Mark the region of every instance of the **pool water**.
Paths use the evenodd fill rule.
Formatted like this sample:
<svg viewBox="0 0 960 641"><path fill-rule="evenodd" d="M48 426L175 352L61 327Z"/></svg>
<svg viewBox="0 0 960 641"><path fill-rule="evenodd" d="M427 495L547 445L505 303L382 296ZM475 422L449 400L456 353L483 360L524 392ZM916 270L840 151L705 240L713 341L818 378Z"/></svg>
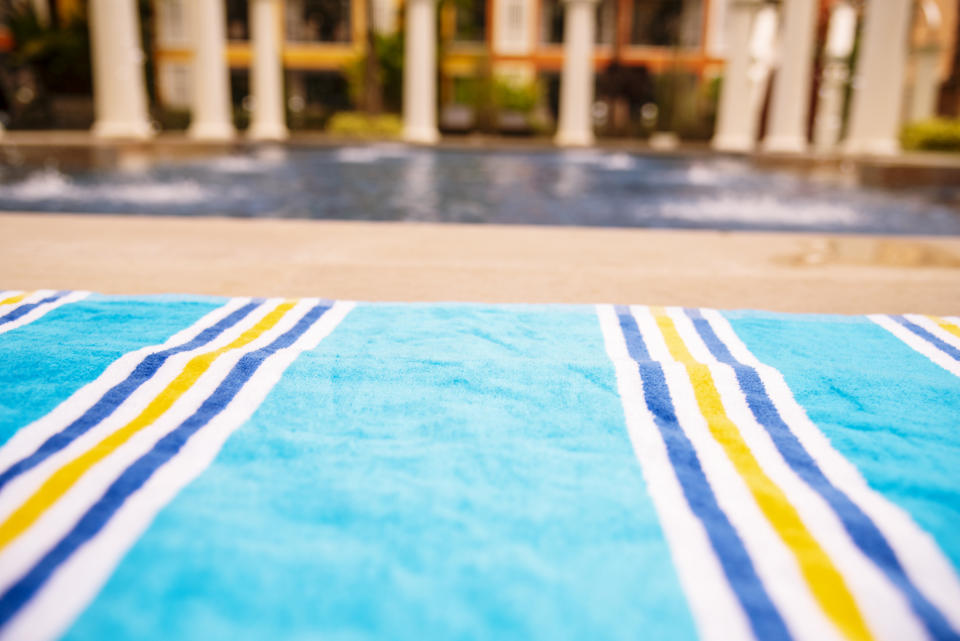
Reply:
<svg viewBox="0 0 960 641"><path fill-rule="evenodd" d="M919 193L896 193L816 182L793 174L758 171L744 161L722 157L686 158L647 156L611 151L462 151L377 144L317 149L265 147L240 155L223 155L177 162L149 163L135 167L65 171L50 167L30 169L8 167L0 171L0 210L23 211L333 219L680 228L781 230L910 234L960 234L960 212Z"/></svg>

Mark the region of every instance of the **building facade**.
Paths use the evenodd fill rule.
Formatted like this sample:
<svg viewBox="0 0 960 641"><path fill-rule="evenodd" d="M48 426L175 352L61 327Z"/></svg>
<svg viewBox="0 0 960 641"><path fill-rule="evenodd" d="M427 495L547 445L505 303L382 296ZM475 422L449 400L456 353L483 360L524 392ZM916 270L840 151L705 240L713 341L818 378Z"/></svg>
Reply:
<svg viewBox="0 0 960 641"><path fill-rule="evenodd" d="M547 120L556 116L560 72L563 62L563 12L560 0L450 0L439 4L439 91L442 127L469 128L477 119L471 111L480 84L488 82L534 92ZM625 91L628 112L653 99L653 81L645 75L636 80L635 71L654 76L671 70L684 75L688 84L721 71L723 62L725 0L600 0L596 7L596 41L593 60L602 99L605 86L636 85L641 88ZM347 87L348 70L366 50L366 32L371 20L376 31L385 37L398 32L404 22L402 0L286 0L276 5L283 14L282 55L288 108L338 110L351 108ZM154 26L153 57L156 67L156 96L166 107L187 109L191 103L191 26L184 0L153 0ZM234 103L240 106L248 92L251 54L248 0L226 0L227 59Z"/></svg>
<svg viewBox="0 0 960 641"><path fill-rule="evenodd" d="M381 101L357 78L378 67L362 64L369 45L375 42L388 110L403 111L404 137L413 142L435 141L438 129L551 132L556 124L558 144L591 144L594 131L619 134L660 131L711 141L718 150L747 152L762 141L765 151L794 153L806 150L809 143L822 150L838 150L842 139L847 153L895 153L901 124L957 111L957 17L960 0L8 0L0 8L32 7L42 22L89 26L95 134L105 137L148 137L163 125L164 110L180 110L192 137L228 139L248 120L250 138L283 139L288 127L321 128L330 114ZM11 91L0 94L0 111L9 106ZM18 80L7 73L4 87L16 89Z"/></svg>

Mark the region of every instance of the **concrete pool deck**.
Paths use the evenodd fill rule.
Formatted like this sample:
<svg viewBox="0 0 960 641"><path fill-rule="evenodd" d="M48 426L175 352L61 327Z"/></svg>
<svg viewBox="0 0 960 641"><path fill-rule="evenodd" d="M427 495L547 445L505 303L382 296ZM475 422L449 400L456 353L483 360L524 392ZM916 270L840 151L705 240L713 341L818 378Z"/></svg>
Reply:
<svg viewBox="0 0 960 641"><path fill-rule="evenodd" d="M0 215L0 286L9 289L83 289L116 294L183 293L222 295L315 296L370 301L473 301L478 302L633 303L829 313L901 313L960 314L960 237L943 238L775 233L404 223L6 213Z"/></svg>

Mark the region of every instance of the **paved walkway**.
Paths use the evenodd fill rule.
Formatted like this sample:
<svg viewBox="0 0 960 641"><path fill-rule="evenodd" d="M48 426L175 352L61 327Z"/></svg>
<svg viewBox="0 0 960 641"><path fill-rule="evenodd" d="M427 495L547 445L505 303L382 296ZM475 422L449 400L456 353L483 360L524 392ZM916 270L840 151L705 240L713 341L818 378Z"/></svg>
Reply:
<svg viewBox="0 0 960 641"><path fill-rule="evenodd" d="M0 214L0 287L8 289L59 288L88 289L105 293L195 293L199 294L319 296L374 301L603 302L746 308L801 312L960 314L960 238L943 239L697 231L637 230L512 226L273 220L196 219L42 214Z"/></svg>

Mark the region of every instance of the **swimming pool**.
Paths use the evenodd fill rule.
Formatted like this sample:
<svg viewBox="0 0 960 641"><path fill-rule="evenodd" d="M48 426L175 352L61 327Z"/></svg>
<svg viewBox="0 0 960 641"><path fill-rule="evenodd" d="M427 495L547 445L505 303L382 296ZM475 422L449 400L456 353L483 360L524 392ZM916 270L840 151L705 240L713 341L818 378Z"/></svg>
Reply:
<svg viewBox="0 0 960 641"><path fill-rule="evenodd" d="M0 210L18 211L256 217L602 226L619 227L741 229L908 234L960 234L960 212L920 192L889 192L815 181L794 174L759 171L744 160L726 157L679 157L647 156L615 151L475 151L416 148L392 143L328 148L263 147L243 153L102 168L63 169L50 165L37 169L7 165L0 174Z"/></svg>

